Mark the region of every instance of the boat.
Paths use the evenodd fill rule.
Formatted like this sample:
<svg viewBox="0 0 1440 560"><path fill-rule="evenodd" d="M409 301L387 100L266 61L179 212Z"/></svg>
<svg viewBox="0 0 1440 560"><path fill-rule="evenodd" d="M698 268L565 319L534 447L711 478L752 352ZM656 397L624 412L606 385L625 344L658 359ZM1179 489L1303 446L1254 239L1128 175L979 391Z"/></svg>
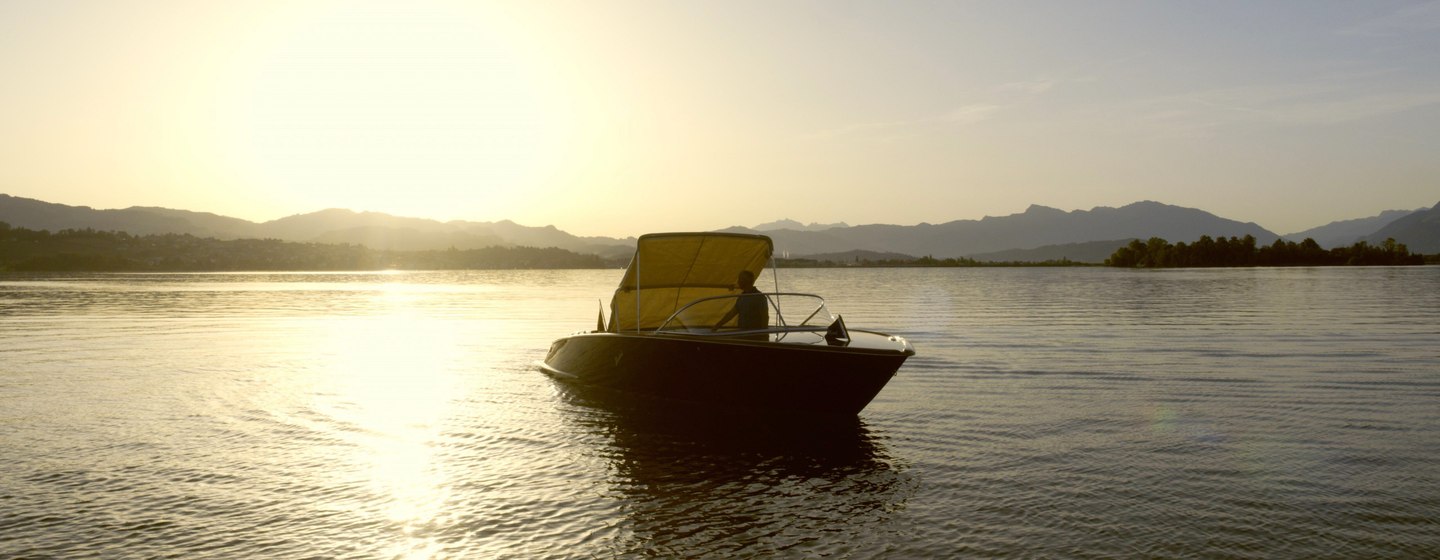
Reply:
<svg viewBox="0 0 1440 560"><path fill-rule="evenodd" d="M713 233L659 233L643 235L611 301L608 322L602 307L594 330L573 333L554 341L539 368L558 380L664 399L772 414L855 416L865 408L915 351L904 337L846 327L843 317L831 313L822 297L811 293L781 292L773 261L773 240L761 234ZM762 292L752 286L768 262L776 283L774 291Z"/></svg>

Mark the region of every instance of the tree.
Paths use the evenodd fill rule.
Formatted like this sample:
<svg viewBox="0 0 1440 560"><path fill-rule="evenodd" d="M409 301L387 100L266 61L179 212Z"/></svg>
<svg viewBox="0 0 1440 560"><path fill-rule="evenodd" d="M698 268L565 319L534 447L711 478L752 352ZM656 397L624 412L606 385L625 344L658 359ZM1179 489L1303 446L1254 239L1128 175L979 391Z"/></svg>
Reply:
<svg viewBox="0 0 1440 560"><path fill-rule="evenodd" d="M1258 247L1253 236L1212 238L1203 234L1194 244L1179 243L1172 246L1166 240L1156 237L1142 243L1138 239L1119 249L1106 261L1106 265L1120 267L1178 267L1293 266L1369 265L1374 266L1417 265L1425 263L1425 256L1409 254L1408 247L1392 238L1375 247L1361 240L1350 247L1341 247L1326 251L1310 237L1298 244L1280 239L1265 247Z"/></svg>

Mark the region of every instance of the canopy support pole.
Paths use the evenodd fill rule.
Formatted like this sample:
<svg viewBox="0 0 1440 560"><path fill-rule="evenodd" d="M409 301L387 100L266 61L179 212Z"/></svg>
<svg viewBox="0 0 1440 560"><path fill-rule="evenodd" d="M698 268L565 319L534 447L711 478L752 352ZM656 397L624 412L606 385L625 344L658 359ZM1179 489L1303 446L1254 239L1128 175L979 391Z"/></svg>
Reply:
<svg viewBox="0 0 1440 560"><path fill-rule="evenodd" d="M638 239L637 241L637 248L635 256L635 265L636 279L635 294L636 304L635 325L637 334L641 332L640 324L641 310L641 268L641 252L639 248Z"/></svg>
<svg viewBox="0 0 1440 560"><path fill-rule="evenodd" d="M774 252L773 245L772 248L770 258L770 267L772 271L772 277L774 282L776 295L773 304L776 309L776 315L782 326L784 325L783 315L780 311L779 300L779 295L780 291L778 279L778 267Z"/></svg>

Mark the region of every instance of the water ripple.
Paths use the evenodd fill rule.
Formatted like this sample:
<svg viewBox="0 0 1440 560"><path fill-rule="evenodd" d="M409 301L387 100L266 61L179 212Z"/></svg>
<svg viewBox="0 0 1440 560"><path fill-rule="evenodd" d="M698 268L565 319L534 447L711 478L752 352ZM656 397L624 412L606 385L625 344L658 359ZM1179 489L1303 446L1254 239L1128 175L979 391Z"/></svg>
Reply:
<svg viewBox="0 0 1440 560"><path fill-rule="evenodd" d="M743 415L699 414L633 398L565 386L532 369L553 338L593 324L595 300L612 290L617 271L310 274L0 276L0 471L0 557L389 557L428 558L725 557L1431 557L1440 553L1440 407L1440 352L1440 269L1430 268L1159 271L992 269L786 270L784 289L821 292L851 325L906 335L919 351L857 420L781 426Z"/></svg>

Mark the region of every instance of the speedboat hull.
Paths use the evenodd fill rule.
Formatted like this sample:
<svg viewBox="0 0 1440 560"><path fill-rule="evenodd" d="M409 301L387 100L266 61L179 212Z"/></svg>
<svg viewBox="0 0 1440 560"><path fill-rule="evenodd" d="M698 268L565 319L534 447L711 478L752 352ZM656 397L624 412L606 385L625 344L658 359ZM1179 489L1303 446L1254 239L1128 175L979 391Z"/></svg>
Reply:
<svg viewBox="0 0 1440 560"><path fill-rule="evenodd" d="M903 338L851 330L853 340L845 345L779 342L738 337L710 337L649 333L590 332L559 339L553 344L541 368L561 380L669 399L777 414L856 415L879 393L913 351Z"/></svg>

